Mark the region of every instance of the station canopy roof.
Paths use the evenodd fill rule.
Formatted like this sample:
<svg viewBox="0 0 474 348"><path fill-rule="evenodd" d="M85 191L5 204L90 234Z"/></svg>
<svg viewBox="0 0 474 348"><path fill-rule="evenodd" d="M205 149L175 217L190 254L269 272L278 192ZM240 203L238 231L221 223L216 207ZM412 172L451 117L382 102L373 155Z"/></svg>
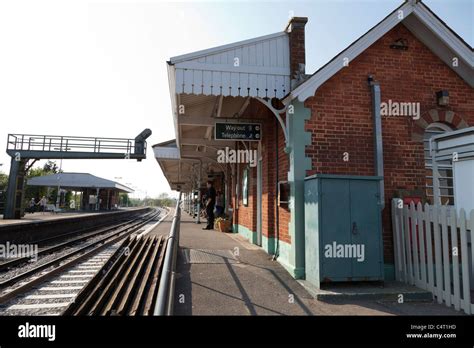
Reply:
<svg viewBox="0 0 474 348"><path fill-rule="evenodd" d="M131 188L114 181L98 177L88 173L60 173L35 177L27 180L27 185L32 186L55 187L59 186L64 189L84 189L88 188L111 189L123 192L130 193L134 191Z"/></svg>
<svg viewBox="0 0 474 348"><path fill-rule="evenodd" d="M176 139L153 146L156 158L172 189L187 188L196 180L196 163L208 170L222 171L216 161L218 149L235 146L235 141L214 140L214 128L216 122L228 122L237 123L249 105L252 98L282 98L289 93L291 88L290 68L289 37L286 30L281 32L170 58L167 62L169 85ZM202 176L202 181L206 180L206 176Z"/></svg>

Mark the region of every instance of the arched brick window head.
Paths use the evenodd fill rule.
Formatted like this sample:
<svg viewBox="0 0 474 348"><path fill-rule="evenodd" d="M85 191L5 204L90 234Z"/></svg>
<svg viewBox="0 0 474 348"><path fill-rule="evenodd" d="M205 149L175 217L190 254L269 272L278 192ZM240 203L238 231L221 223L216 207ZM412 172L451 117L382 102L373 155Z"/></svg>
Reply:
<svg viewBox="0 0 474 348"><path fill-rule="evenodd" d="M412 133L412 140L419 141L424 141L425 135L425 131L430 125L435 124L441 124L449 126L449 130L455 130L469 127L468 124L462 117L451 110L432 109L423 114L419 119L414 122Z"/></svg>

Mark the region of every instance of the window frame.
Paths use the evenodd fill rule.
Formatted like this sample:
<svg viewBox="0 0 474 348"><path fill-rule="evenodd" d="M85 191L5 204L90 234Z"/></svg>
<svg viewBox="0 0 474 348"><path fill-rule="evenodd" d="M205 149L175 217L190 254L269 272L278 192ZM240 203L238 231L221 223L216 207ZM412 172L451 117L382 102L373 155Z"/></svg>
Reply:
<svg viewBox="0 0 474 348"><path fill-rule="evenodd" d="M432 204L434 199L433 184L432 159L430 153L429 142L430 138L437 134L444 134L442 133L453 131L451 127L443 123L435 122L426 127L423 139L424 155L425 177L425 185L424 189L427 200ZM453 165L451 161L444 161L442 162L438 162L439 179L440 183L439 182L441 204L454 205L454 180ZM426 137L427 133L431 133L431 137ZM427 175L427 171L431 171L431 175ZM447 189L447 194L442 192ZM446 171L445 175L441 174L445 171ZM431 181L431 185L429 185L429 181ZM450 181L452 185L448 185ZM426 155L428 150L428 156ZM429 193L430 189L432 193ZM446 181L445 183L441 181Z"/></svg>

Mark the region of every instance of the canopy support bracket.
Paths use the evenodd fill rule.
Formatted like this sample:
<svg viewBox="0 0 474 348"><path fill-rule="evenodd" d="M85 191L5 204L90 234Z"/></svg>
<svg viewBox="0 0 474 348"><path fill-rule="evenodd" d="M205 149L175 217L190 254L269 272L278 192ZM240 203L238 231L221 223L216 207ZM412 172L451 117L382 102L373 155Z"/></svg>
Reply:
<svg viewBox="0 0 474 348"><path fill-rule="evenodd" d="M286 127L285 122L282 118L280 114L285 113L285 116L287 116L286 112L287 114L288 105L285 105L283 108L279 109L274 108L270 100L266 100L262 98L258 97L255 99L257 100L263 104L272 112L279 122L283 132L285 140L285 148L284 150L286 154L290 153L291 149L289 142L290 141L287 126Z"/></svg>

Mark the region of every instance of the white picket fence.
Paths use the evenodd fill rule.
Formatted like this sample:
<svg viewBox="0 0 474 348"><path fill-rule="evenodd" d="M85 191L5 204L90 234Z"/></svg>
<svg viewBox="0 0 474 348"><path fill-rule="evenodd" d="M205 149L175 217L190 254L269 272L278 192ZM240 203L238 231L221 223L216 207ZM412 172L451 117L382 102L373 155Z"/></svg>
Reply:
<svg viewBox="0 0 474 348"><path fill-rule="evenodd" d="M472 245L474 238L474 209L467 215L462 208L457 215L455 208L448 206L436 206L417 204L403 205L401 199L392 199L392 217L395 258L396 280L411 284L431 292L439 303L444 303L449 307L453 306L457 310L462 310L468 314L474 314L474 306L471 302L471 292L474 288L474 249Z"/></svg>

